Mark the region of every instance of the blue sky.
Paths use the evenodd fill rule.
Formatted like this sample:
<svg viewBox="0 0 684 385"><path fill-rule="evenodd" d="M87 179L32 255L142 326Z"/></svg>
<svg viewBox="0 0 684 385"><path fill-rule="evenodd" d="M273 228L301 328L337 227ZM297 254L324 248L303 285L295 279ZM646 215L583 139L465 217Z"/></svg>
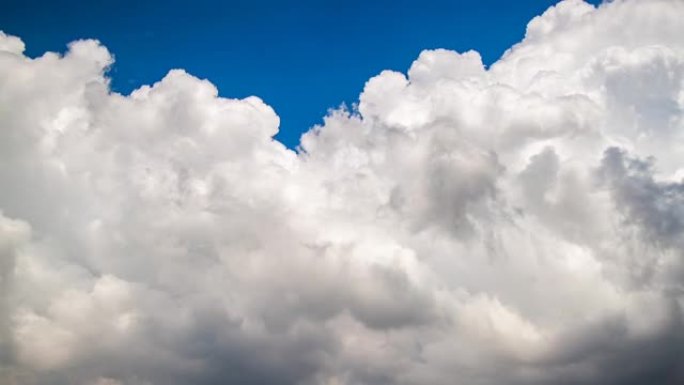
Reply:
<svg viewBox="0 0 684 385"><path fill-rule="evenodd" d="M294 149L302 132L320 122L329 108L355 101L366 80L384 69L405 71L422 49L445 48L461 51L475 49L481 53L486 64L492 63L509 47L522 38L527 21L556 2L551 0L517 1L501 0L457 1L426 0L418 1L288 1L246 0L219 2L202 0L192 1L105 2L5 0L0 13L0 30L23 37L30 57L48 50L63 51L67 42L81 38L98 38L115 54L117 61L111 71L114 91L127 93L141 85L158 81L170 68L182 68L196 76L209 79L224 97L259 96L275 109L281 119L279 140Z"/></svg>

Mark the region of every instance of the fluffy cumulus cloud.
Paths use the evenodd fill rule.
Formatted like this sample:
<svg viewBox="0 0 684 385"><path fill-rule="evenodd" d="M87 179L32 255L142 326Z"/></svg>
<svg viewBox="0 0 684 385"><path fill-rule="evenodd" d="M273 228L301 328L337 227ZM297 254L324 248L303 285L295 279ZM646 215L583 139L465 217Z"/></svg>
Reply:
<svg viewBox="0 0 684 385"><path fill-rule="evenodd" d="M322 125L306 133L297 152L272 139L280 119L260 98L225 99L211 83L178 70L125 96L110 91L107 71L114 58L95 40L72 41L66 53L28 58L20 38L0 33L0 384L16 385L297 384L305 385L416 384L680 384L684 377L684 2L673 0L615 0L596 8L579 0L565 0L530 22L524 39L487 69L477 52L423 51L406 74L386 70L368 81L354 108L333 110Z"/></svg>

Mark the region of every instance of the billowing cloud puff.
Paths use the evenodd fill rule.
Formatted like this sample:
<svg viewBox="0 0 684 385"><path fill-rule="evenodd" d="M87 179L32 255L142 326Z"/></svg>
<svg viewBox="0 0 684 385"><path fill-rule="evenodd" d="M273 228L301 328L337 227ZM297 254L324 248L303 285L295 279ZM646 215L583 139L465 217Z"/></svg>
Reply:
<svg viewBox="0 0 684 385"><path fill-rule="evenodd" d="M0 33L0 383L11 385L271 384L336 385L377 384L676 384L684 382L684 5L678 0L614 1L595 8L579 0L565 0L530 22L524 39L487 69L476 52L423 51L406 74L386 70L368 81L354 109L333 110L322 125L305 134L296 153L272 139L280 122L274 111L256 96L240 100L220 98L214 85L179 70L126 96L111 92L106 72L114 60L105 47L92 40L72 42L64 55L49 53L34 59L24 56L22 40Z"/></svg>

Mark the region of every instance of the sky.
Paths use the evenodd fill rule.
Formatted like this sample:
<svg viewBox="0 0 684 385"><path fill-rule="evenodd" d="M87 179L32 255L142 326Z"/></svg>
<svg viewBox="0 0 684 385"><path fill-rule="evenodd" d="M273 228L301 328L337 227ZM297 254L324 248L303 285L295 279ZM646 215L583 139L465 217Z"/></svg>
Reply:
<svg viewBox="0 0 684 385"><path fill-rule="evenodd" d="M256 94L273 107L281 118L281 130L277 138L291 148L298 146L300 135L316 124L320 124L327 111L345 102L349 107L356 102L366 80L385 69L405 71L422 49L443 48L464 51L472 49L479 51L487 65L495 61L514 43L523 38L526 22L553 4L553 0L409 1L273 1L269 0L235 1L138 1L108 2L5 0L0 13L0 24L5 32L21 36L26 43L28 56L39 55L46 51L64 52L65 42L85 38L99 39L115 55L116 61L111 69L112 89L126 94L142 85L157 81L172 68L182 68L198 77L210 79L218 88L221 96L241 98Z"/></svg>
<svg viewBox="0 0 684 385"><path fill-rule="evenodd" d="M635 385L684 383L684 28L684 2L677 0L614 0L597 5L578 0L564 0L523 17L509 34L499 25L512 14L502 4L459 16L471 28L487 26L489 43L441 29L449 9L426 2L412 4L411 20L390 13L393 28L382 28L379 7L360 8L352 13L367 29L350 28L351 9L325 12L326 20L304 13L298 28L267 6L242 10L254 24L270 26L269 33L230 33L237 53L225 64L215 52L220 32L208 6L96 9L35 4L13 9L12 22L0 21L0 385ZM290 142L273 139L289 112L279 106L278 98L319 126L294 125ZM336 40L308 32L311 25L328 26L332 36L354 29L355 39L327 45L296 37ZM150 38L125 44L138 25L156 25L167 20ZM202 35L185 35L180 18L202 28ZM409 30L431 31L435 39L396 32L401 24ZM293 44L276 44L268 51L260 44L276 35ZM297 67L299 76L281 80L286 67ZM357 101L354 108L336 107L340 100ZM393 44L381 45L378 36L394 36ZM116 22L129 14L132 29ZM365 71L352 64L369 62Z"/></svg>

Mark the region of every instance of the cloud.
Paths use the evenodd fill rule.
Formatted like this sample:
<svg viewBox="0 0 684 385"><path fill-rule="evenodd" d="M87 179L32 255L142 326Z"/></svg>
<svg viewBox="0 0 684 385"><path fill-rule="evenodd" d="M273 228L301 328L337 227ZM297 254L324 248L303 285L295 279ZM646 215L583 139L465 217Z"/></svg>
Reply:
<svg viewBox="0 0 684 385"><path fill-rule="evenodd" d="M525 38L487 69L477 52L423 51L406 74L386 70L368 81L355 109L337 109L303 136L297 153L273 139L280 121L276 113L259 98L225 99L211 83L175 69L160 81L125 96L110 91L107 71L114 58L97 40L71 42L67 53L28 58L21 39L0 32L0 380L3 384L336 384L675 384L684 381L684 46L684 2L617 0L596 8L578 0L565 0L530 22Z"/></svg>

